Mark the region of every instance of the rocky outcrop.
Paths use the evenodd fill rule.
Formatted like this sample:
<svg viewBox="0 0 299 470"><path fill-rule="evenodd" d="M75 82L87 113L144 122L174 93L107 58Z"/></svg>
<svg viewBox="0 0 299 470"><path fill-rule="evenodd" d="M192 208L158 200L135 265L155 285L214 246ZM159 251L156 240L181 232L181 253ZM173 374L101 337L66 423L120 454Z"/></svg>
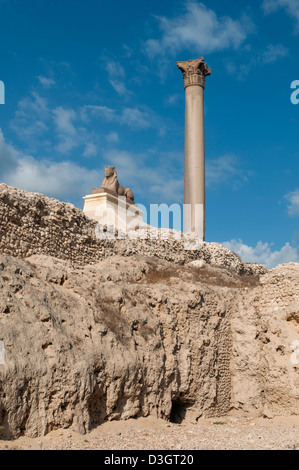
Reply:
<svg viewBox="0 0 299 470"><path fill-rule="evenodd" d="M231 407L249 412L260 410L264 416L271 418L280 415L299 414L299 267L299 263L289 263L278 266L260 278L260 285L250 291L245 290L236 297L232 308L234 312L231 318L232 348L232 398Z"/></svg>
<svg viewBox="0 0 299 470"><path fill-rule="evenodd" d="M105 420L152 415L179 422L183 419L195 420L202 416L221 416L236 410L240 413L269 416L298 413L298 366L290 362L292 342L298 337L298 308L299 265L282 266L261 277L245 277L223 268L184 266L175 266L167 261L139 256L129 258L119 256L77 269L60 260L38 255L22 260L0 255L0 340L5 344L5 365L0 366L0 419L6 433L14 437L24 433L31 436L41 435L60 427L71 427L84 433Z"/></svg>
<svg viewBox="0 0 299 470"><path fill-rule="evenodd" d="M175 253L172 240L98 240L92 233L87 240L87 229L94 230L94 223L73 207L41 196L10 189L1 185L2 207L0 257L0 339L5 345L5 364L0 366L0 429L3 436L16 437L22 434L37 436L62 427L71 427L83 434L104 421L152 415L177 422L234 413L268 417L298 413L299 357L295 341L299 339L299 264L281 265L269 272L265 268L244 263L234 254L216 244L205 244L199 252L184 253L182 247ZM40 199L43 203L43 215L32 225ZM54 237L63 237L55 258ZM55 206L60 212L59 218L53 215ZM46 217L53 217L51 226ZM17 243L16 233L22 238Z"/></svg>

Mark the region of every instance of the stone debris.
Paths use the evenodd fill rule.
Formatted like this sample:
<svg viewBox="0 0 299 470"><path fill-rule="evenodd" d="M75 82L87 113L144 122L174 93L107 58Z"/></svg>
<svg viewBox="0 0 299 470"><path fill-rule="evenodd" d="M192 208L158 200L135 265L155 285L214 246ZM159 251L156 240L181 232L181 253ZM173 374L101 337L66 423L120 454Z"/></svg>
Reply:
<svg viewBox="0 0 299 470"><path fill-rule="evenodd" d="M135 420L106 422L93 430L87 435L81 435L75 432L70 433L64 429L53 431L41 438L29 438L25 436L13 441L0 441L0 450L100 450L113 452L115 450L148 450L151 454L158 455L158 451L168 450L170 455L174 454L180 455L179 449L185 452L190 451L190 455L195 450L299 450L299 435L298 431L299 423L298 417L293 417L269 420L265 419L241 418L226 417L220 426L212 419L207 420L201 419L197 423L177 424L167 422L149 417Z"/></svg>

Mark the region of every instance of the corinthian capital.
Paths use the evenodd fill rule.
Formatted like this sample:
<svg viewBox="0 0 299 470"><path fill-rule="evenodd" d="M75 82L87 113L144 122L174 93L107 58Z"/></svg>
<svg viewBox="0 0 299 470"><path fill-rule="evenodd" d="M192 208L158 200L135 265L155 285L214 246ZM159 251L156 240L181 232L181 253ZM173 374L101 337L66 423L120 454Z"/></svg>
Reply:
<svg viewBox="0 0 299 470"><path fill-rule="evenodd" d="M192 85L199 85L204 88L205 81L205 77L211 74L211 70L204 61L203 57L197 58L199 59L185 61L177 62L177 67L182 71L185 85L185 87Z"/></svg>

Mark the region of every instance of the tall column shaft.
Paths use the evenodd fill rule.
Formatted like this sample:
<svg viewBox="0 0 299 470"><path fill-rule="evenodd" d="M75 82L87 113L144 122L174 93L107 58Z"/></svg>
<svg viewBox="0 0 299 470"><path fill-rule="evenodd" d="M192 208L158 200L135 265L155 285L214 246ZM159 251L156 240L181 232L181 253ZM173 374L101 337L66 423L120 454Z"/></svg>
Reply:
<svg viewBox="0 0 299 470"><path fill-rule="evenodd" d="M211 73L211 69L208 68L204 61L203 57L198 59L181 62L177 62L178 68L182 71L185 85L185 158L184 181L184 232L197 234L203 241L205 237L205 150L204 127L204 93L205 77Z"/></svg>
<svg viewBox="0 0 299 470"><path fill-rule="evenodd" d="M195 84L186 87L185 92L185 158L184 181L184 203L186 208L184 216L184 230L187 232L194 232L204 239L205 233L205 155L204 132L204 90L202 86Z"/></svg>

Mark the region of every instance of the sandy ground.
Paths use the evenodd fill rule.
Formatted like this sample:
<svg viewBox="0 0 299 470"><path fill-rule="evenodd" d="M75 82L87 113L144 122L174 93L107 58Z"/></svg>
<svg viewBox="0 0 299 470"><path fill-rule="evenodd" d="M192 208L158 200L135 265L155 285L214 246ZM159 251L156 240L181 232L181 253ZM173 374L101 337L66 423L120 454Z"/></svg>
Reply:
<svg viewBox="0 0 299 470"><path fill-rule="evenodd" d="M299 417L280 417L269 420L261 418L256 419L231 417L219 419L205 419L193 424L176 424L152 418L140 418L135 420L106 422L88 434L82 435L70 430L65 429L55 430L43 437L35 438L22 437L13 441L0 440L0 450L135 450L168 450L172 451L179 450L299 450Z"/></svg>

